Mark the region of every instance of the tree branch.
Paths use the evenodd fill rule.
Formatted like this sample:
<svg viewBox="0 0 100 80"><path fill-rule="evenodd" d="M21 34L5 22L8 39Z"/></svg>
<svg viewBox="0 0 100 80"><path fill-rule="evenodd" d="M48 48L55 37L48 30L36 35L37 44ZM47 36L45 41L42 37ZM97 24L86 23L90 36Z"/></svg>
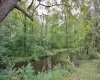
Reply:
<svg viewBox="0 0 100 80"><path fill-rule="evenodd" d="M28 6L27 10L30 10L31 6L32 7L34 0L32 0L31 4Z"/></svg>
<svg viewBox="0 0 100 80"><path fill-rule="evenodd" d="M51 7L55 6L66 5L64 4L60 4L48 5L41 4L41 2L39 2L39 3L34 9L32 13L32 17L35 11L40 5L46 7Z"/></svg>
<svg viewBox="0 0 100 80"><path fill-rule="evenodd" d="M14 7L17 9L27 16L27 17L33 21L33 20L32 16L27 13L24 9L17 5Z"/></svg>
<svg viewBox="0 0 100 80"><path fill-rule="evenodd" d="M34 13L37 8L39 7L40 3L34 8L34 9L32 13L32 17Z"/></svg>
<svg viewBox="0 0 100 80"><path fill-rule="evenodd" d="M55 6L66 5L64 4L59 4L49 5L45 5L40 3L41 6L47 7L51 7Z"/></svg>

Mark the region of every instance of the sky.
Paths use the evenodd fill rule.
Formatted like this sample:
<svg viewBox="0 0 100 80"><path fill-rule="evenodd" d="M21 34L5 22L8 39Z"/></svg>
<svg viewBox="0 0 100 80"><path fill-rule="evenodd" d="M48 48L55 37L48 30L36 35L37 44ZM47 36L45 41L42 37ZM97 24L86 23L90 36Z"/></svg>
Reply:
<svg viewBox="0 0 100 80"><path fill-rule="evenodd" d="M48 10L45 10L47 9L43 6L40 6L36 9L38 13L38 15L46 14L44 15L49 15L53 14L54 11L51 10L54 8L58 11L61 12L62 10L59 5L59 7L57 6L51 7L50 10L52 11L48 12ZM61 0L43 0L41 3L45 5L46 5L48 1L51 3L52 6L55 2L53 1L57 1L57 4L61 4ZM71 11L73 15L80 14L80 10L78 9L72 9ZM35 6L37 6L39 2L36 0L35 1ZM32 0L28 0L28 5L31 5L29 4L33 1ZM41 19L39 16L40 22L44 21L42 16ZM62 20L59 20L61 24L62 22L63 24ZM61 15L61 14L60 13L60 15Z"/></svg>
<svg viewBox="0 0 100 80"><path fill-rule="evenodd" d="M40 5L37 9L39 15L44 14L48 14L48 12L45 7L41 6ZM41 3L45 5L47 4L47 1L48 1L52 4L55 3L53 2L57 0L45 0L43 0ZM35 1L35 6L37 6L39 2L36 0ZM28 6L32 1L33 0L28 0ZM57 1L58 5L59 3L60 5L60 1L62 0L58 0ZM59 7L56 7L57 10L60 10Z"/></svg>

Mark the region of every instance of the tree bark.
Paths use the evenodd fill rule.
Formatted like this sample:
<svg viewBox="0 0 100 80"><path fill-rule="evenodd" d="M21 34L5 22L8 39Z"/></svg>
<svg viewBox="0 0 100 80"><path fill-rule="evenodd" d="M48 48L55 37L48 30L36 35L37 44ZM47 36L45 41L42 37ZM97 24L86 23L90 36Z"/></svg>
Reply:
<svg viewBox="0 0 100 80"><path fill-rule="evenodd" d="M15 8L16 8L26 15L26 16L32 20L33 20L31 16L26 13L28 12L25 12L19 5L18 7L18 2L21 0L0 0L0 23L10 12L11 11Z"/></svg>
<svg viewBox="0 0 100 80"><path fill-rule="evenodd" d="M0 3L0 22L4 19L13 8L17 5L18 1L19 0L2 0Z"/></svg>

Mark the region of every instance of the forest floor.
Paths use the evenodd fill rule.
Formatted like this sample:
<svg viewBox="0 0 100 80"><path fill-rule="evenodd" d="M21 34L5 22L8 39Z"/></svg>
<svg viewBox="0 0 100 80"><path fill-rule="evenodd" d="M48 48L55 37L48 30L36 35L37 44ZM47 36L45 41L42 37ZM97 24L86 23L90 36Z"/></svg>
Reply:
<svg viewBox="0 0 100 80"><path fill-rule="evenodd" d="M99 74L97 66L100 62L99 60L93 60L89 61L84 61L84 63L78 67L77 67L73 73L69 74L67 78L64 80L100 80L100 72Z"/></svg>

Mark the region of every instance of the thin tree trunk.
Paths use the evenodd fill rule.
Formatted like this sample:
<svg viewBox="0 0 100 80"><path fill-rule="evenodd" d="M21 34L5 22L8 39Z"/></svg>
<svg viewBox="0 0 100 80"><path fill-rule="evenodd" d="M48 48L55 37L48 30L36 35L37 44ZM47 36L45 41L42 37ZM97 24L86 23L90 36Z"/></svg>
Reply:
<svg viewBox="0 0 100 80"><path fill-rule="evenodd" d="M68 48L68 30L67 26L68 28L67 19L65 15L65 17L66 23L65 21L66 27L66 48Z"/></svg>
<svg viewBox="0 0 100 80"><path fill-rule="evenodd" d="M26 56L27 52L26 41L26 17L25 15L24 27L24 53Z"/></svg>
<svg viewBox="0 0 100 80"><path fill-rule="evenodd" d="M51 57L50 55L48 58L47 56L47 65L48 69L51 69L52 68Z"/></svg>

